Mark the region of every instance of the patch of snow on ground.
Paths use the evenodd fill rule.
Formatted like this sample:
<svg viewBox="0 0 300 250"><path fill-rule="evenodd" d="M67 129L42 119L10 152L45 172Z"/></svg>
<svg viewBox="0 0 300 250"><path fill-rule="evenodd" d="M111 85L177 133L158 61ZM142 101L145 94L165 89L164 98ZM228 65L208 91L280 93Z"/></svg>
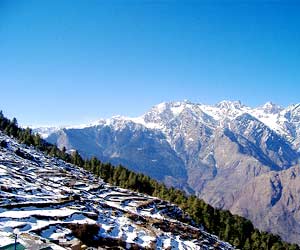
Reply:
<svg viewBox="0 0 300 250"><path fill-rule="evenodd" d="M66 208L62 208L60 209L49 209L37 210L21 211L19 210L7 211L0 213L0 218L16 218L20 219L21 218L25 218L36 215L53 217L55 216L60 217L64 217L69 216L76 212L80 212L78 211Z"/></svg>

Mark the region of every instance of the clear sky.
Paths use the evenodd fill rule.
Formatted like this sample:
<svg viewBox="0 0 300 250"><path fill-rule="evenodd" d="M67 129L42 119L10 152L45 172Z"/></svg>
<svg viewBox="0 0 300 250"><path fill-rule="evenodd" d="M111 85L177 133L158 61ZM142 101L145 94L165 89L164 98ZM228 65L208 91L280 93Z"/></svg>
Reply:
<svg viewBox="0 0 300 250"><path fill-rule="evenodd" d="M69 0L30 1L0 0L0 109L10 117L16 116L21 125L78 124L113 115L139 116L152 106L163 101L180 100L188 99L194 102L213 104L225 99L240 100L245 104L251 106L260 105L270 100L283 106L300 101L300 1L237 1L233 0L213 1L181 1L169 0L161 1Z"/></svg>

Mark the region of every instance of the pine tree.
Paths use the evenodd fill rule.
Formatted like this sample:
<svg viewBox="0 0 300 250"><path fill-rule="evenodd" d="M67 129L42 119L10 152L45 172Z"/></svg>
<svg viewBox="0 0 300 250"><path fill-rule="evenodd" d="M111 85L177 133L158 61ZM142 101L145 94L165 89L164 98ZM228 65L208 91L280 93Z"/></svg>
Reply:
<svg viewBox="0 0 300 250"><path fill-rule="evenodd" d="M251 250L251 247L249 239L247 238L243 247L244 250Z"/></svg>

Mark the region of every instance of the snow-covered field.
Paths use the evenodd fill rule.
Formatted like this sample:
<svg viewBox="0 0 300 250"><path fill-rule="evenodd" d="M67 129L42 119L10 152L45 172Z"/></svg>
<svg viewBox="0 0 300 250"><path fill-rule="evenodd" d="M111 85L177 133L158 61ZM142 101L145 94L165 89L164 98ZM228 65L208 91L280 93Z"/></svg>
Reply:
<svg viewBox="0 0 300 250"><path fill-rule="evenodd" d="M103 238L117 240L128 248L134 245L140 248L159 249L233 249L230 245L219 240L215 237L197 228L182 223L176 219L185 216L179 208L159 199L109 185L85 171L63 161L46 156L42 153L20 144L0 132L0 141L5 140L8 144L7 148L0 147L0 247L14 242L14 234L18 234L18 241L28 249L38 250L49 246L53 249L70 249L76 245L80 246L82 242L74 236L68 225L73 224L95 224L99 226L99 231L95 238L95 245ZM17 148L23 152L22 158L16 154Z"/></svg>

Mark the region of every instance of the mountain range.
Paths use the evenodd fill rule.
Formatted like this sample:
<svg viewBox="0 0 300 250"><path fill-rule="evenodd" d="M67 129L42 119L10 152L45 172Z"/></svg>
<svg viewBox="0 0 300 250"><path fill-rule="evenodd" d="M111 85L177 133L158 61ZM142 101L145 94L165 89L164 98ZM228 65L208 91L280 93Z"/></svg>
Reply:
<svg viewBox="0 0 300 250"><path fill-rule="evenodd" d="M223 101L215 105L196 104L188 101L163 103L156 105L142 116L135 118L116 116L109 119L102 119L91 124L87 125L59 128L52 127L35 129L34 131L40 133L48 142L57 144L61 148L65 147L67 151L77 150L84 157L88 158L95 156L104 161L108 161L114 164L121 164L135 171L144 173L171 186L183 189L190 194L195 194L215 207L229 210L233 213L241 215L251 220L255 226L262 230L278 234L286 241L300 243L300 170L299 166L300 130L300 104L291 105L285 108L269 102L262 106L253 108L247 106L238 101Z"/></svg>

